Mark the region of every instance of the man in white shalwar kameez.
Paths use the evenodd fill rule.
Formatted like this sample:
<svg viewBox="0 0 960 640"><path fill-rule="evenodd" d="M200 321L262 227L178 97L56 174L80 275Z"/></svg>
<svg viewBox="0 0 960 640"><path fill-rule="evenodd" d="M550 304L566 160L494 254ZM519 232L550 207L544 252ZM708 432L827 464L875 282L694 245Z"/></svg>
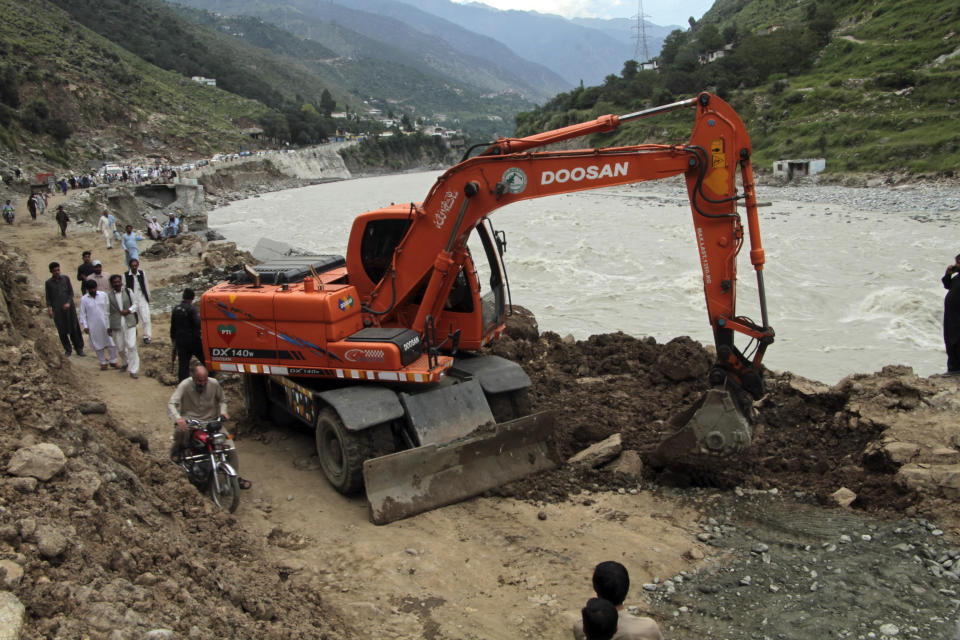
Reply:
<svg viewBox="0 0 960 640"><path fill-rule="evenodd" d="M112 243L116 229L115 227L115 223L111 222L108 211L104 210L101 217L98 221L97 230L103 234L107 249L112 249Z"/></svg>
<svg viewBox="0 0 960 640"><path fill-rule="evenodd" d="M101 365L101 370L106 370L108 366L108 360L105 356L105 351L109 356L109 366L116 368L118 355L116 346L108 332L108 299L105 293L97 290L97 282L88 279L84 281L83 287L86 292L81 298L78 317L81 326L88 335L91 344L96 353Z"/></svg>
<svg viewBox="0 0 960 640"><path fill-rule="evenodd" d="M137 322L130 290L123 288L123 277L119 274L115 274L110 277L111 289L107 295L109 304L109 334L114 339L119 353L123 355L125 362L124 367L132 378L137 379L140 364L137 348Z"/></svg>

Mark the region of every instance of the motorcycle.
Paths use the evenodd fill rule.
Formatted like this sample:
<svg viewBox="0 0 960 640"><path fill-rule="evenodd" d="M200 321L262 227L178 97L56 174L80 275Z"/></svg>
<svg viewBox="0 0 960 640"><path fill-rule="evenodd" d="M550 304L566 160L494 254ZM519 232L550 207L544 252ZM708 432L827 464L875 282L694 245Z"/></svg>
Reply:
<svg viewBox="0 0 960 640"><path fill-rule="evenodd" d="M233 513L239 505L240 492L239 479L236 470L227 462L230 450L226 445L230 437L221 430L223 419L222 417L204 424L196 420L186 420L190 433L190 446L180 457L178 464L186 473L188 478L199 490L208 492L216 505Z"/></svg>

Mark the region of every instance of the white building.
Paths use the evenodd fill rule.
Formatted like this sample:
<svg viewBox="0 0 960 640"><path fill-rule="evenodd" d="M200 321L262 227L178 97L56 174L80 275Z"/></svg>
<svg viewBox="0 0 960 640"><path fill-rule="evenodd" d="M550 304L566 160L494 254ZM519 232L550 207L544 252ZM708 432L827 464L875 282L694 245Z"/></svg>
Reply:
<svg viewBox="0 0 960 640"><path fill-rule="evenodd" d="M814 175L824 171L826 162L825 158L819 158L815 159L788 159L775 161L773 164L773 172L774 176L784 177L790 180L796 177L801 177Z"/></svg>

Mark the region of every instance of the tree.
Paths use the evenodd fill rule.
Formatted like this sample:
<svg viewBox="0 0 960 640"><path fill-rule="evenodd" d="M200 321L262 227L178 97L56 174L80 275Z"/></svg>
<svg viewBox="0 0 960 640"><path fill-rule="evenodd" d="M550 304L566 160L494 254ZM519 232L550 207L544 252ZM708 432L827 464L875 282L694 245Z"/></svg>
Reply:
<svg viewBox="0 0 960 640"><path fill-rule="evenodd" d="M328 89L324 89L321 95L320 102L321 113L328 118L336 108L336 103Z"/></svg>
<svg viewBox="0 0 960 640"><path fill-rule="evenodd" d="M414 130L414 127L412 123L408 114L404 113L401 119L401 123L404 131L410 132Z"/></svg>
<svg viewBox="0 0 960 640"><path fill-rule="evenodd" d="M717 26L713 24L707 24L700 29L697 35L697 40L700 45L699 49L701 53L715 51L723 47L724 41Z"/></svg>
<svg viewBox="0 0 960 640"><path fill-rule="evenodd" d="M624 62L623 69L620 75L626 80L631 80L635 78L639 69L639 63L633 59L629 59Z"/></svg>
<svg viewBox="0 0 960 640"><path fill-rule="evenodd" d="M676 29L666 36L659 56L662 63L666 65L672 64L676 56L683 44L685 44L687 37L683 31Z"/></svg>

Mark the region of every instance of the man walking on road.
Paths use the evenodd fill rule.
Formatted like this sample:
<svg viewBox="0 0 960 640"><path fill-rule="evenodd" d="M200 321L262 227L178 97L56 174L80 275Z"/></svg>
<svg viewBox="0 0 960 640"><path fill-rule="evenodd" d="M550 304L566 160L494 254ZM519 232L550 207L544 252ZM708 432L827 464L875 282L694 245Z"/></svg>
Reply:
<svg viewBox="0 0 960 640"><path fill-rule="evenodd" d="M115 227L111 224L108 211L104 210L98 221L97 230L103 234L107 250L112 249Z"/></svg>
<svg viewBox="0 0 960 640"><path fill-rule="evenodd" d="M84 289L86 293L81 299L78 317L81 325L89 337L90 343L97 355L101 365L101 370L105 370L109 367L118 368L117 359L117 349L108 331L108 300L105 293L97 290L97 285L95 281L89 279L84 282Z"/></svg>
<svg viewBox="0 0 960 640"><path fill-rule="evenodd" d="M132 260L138 260L139 256L138 241L144 238L133 231L133 226L128 224L125 228L125 232L121 237L121 244L125 251L125 264L129 265Z"/></svg>
<svg viewBox="0 0 960 640"><path fill-rule="evenodd" d="M123 367L133 379L138 378L138 374L140 362L137 348L137 320L133 308L133 302L129 289L123 288L123 279L121 275L115 274L110 277L110 291L108 295L109 309L109 326L108 333L115 341L118 351L123 357L125 363Z"/></svg>
<svg viewBox="0 0 960 640"><path fill-rule="evenodd" d="M86 280L94 280L97 284L98 291L107 292L110 288L109 284L110 274L104 273L101 261L95 259L92 263L94 269L93 273L88 276Z"/></svg>
<svg viewBox="0 0 960 640"><path fill-rule="evenodd" d="M192 289L186 288L183 293L181 302L171 311L170 328L170 336L178 362L178 379L182 381L188 377L191 357L196 357L201 365L205 365L202 343L201 322L198 311L193 304L195 293Z"/></svg>
<svg viewBox="0 0 960 640"><path fill-rule="evenodd" d="M77 273L77 278L81 283L81 291L84 291L83 287L83 283L94 271L94 267L92 263L92 253L88 250L82 251L82 263L78 266Z"/></svg>
<svg viewBox="0 0 960 640"><path fill-rule="evenodd" d="M74 292L69 278L61 275L59 262L51 262L48 267L52 277L45 282L45 293L48 315L53 319L66 356L71 356L71 342L78 356L83 356L84 341L78 320L76 309L74 305Z"/></svg>
<svg viewBox="0 0 960 640"><path fill-rule="evenodd" d="M56 212L55 219L60 229L61 236L65 238L65 233L67 225L69 222L69 217L64 208L63 205L59 205Z"/></svg>
<svg viewBox="0 0 960 640"><path fill-rule="evenodd" d="M134 309L143 328L143 344L149 344L152 339L150 309L149 304L150 296L144 271L139 270L139 260L135 258L129 261L129 269L126 273L124 286L131 291L134 304Z"/></svg>

